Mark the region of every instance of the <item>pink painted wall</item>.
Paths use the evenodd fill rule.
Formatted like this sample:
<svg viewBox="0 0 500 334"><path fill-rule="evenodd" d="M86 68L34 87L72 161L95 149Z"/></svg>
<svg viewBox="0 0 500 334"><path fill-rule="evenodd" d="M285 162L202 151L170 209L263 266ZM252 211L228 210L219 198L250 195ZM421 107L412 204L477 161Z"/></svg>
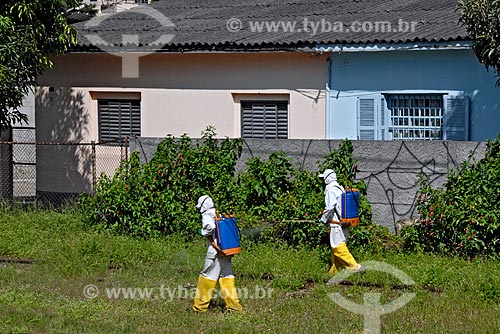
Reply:
<svg viewBox="0 0 500 334"><path fill-rule="evenodd" d="M214 126L219 137L240 137L240 99L284 99L289 101L289 139L325 139L325 115L326 55L281 52L277 53L218 53L156 54L140 57L139 78L122 78L122 58L104 53L74 53L54 58L54 68L40 76L36 99L37 141L83 141L98 140L97 98L141 98L141 136L162 137L168 134L179 136L185 133L192 137L198 137L209 124ZM54 87L53 92L49 91L48 87Z"/></svg>

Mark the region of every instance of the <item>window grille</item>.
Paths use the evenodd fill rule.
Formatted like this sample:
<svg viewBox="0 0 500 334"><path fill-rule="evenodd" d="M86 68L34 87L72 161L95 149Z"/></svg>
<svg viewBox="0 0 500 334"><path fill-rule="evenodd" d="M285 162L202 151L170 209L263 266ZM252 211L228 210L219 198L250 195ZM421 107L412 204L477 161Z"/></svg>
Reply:
<svg viewBox="0 0 500 334"><path fill-rule="evenodd" d="M393 95L386 95L390 118L389 129L392 133L394 140L439 140L443 139L443 95L439 94L412 94L408 95L398 94Z"/></svg>
<svg viewBox="0 0 500 334"><path fill-rule="evenodd" d="M241 130L242 138L273 139L288 139L288 101L241 101Z"/></svg>

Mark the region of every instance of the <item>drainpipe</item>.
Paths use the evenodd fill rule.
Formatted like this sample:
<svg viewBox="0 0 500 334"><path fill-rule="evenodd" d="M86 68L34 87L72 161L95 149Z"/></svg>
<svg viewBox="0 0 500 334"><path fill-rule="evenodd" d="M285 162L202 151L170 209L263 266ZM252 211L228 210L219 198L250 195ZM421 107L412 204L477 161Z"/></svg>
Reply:
<svg viewBox="0 0 500 334"><path fill-rule="evenodd" d="M329 53L326 63L326 72L327 70L326 77L326 115L325 119L326 123L325 130L325 138L327 139L331 139L329 135L330 133L330 123L331 119L330 110L330 99L331 85L330 87L331 79L331 56Z"/></svg>

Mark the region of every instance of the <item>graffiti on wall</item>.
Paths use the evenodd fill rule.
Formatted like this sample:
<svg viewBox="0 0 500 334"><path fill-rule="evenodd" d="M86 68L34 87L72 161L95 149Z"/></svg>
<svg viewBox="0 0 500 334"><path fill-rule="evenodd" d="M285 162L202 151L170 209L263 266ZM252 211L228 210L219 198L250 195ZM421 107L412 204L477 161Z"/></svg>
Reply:
<svg viewBox="0 0 500 334"><path fill-rule="evenodd" d="M402 141L392 159L388 157L386 166L379 170L369 172L359 179L363 180L367 185L368 196L372 204L389 207L384 210L379 210L386 216L384 225L389 225L389 218L392 227L396 228L397 221L402 219L414 217L418 216L416 203L417 195L419 189L418 180L419 174L426 178L433 187L440 187L445 183L447 174L450 169L456 169L462 164L464 160L457 160L457 154L450 149L449 142L444 141L434 144L443 146L442 150L432 150L435 152L445 152L445 156L434 156L431 151L423 156L413 151L406 142ZM470 162L482 154L481 148L481 143L475 143L466 160ZM391 217L386 217L388 212Z"/></svg>
<svg viewBox="0 0 500 334"><path fill-rule="evenodd" d="M395 230L397 221L407 218L417 217L416 198L418 190L418 174L424 175L433 187L440 187L446 180L446 176L449 170L459 167L463 161L471 161L483 156L486 143L480 142L417 141L408 142L404 141L399 142L391 141L353 141L354 151L354 157L358 162L359 171L356 178L362 180L367 184L368 198L372 206L373 222ZM296 164L297 168L318 171L318 162L339 146L340 140L282 140L244 139L242 154L236 165L237 172L245 168L247 159L258 156L265 159L273 152L282 151ZM138 144L138 137L135 141L131 141L131 150L137 150L141 152L141 161L145 162L153 155L160 138L141 138Z"/></svg>

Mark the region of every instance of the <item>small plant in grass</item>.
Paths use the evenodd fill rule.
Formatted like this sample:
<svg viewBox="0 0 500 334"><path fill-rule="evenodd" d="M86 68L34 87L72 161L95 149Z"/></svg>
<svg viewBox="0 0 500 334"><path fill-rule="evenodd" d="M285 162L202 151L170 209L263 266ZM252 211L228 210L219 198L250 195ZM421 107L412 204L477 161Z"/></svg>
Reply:
<svg viewBox="0 0 500 334"><path fill-rule="evenodd" d="M374 224L369 224L367 225L359 225L351 228L349 235L349 247L361 251L366 251L372 253L382 253L388 250L400 250L402 247L402 239L398 236L393 235L385 226Z"/></svg>
<svg viewBox="0 0 500 334"><path fill-rule="evenodd" d="M485 157L475 163L465 162L456 170L450 171L442 188L434 189L422 175L419 180L420 189L417 198L417 204L421 223L417 226L403 230L407 248L449 254L458 254L472 257L481 254L488 255L499 254L500 250L500 218L500 186L500 135L494 142L488 142Z"/></svg>

